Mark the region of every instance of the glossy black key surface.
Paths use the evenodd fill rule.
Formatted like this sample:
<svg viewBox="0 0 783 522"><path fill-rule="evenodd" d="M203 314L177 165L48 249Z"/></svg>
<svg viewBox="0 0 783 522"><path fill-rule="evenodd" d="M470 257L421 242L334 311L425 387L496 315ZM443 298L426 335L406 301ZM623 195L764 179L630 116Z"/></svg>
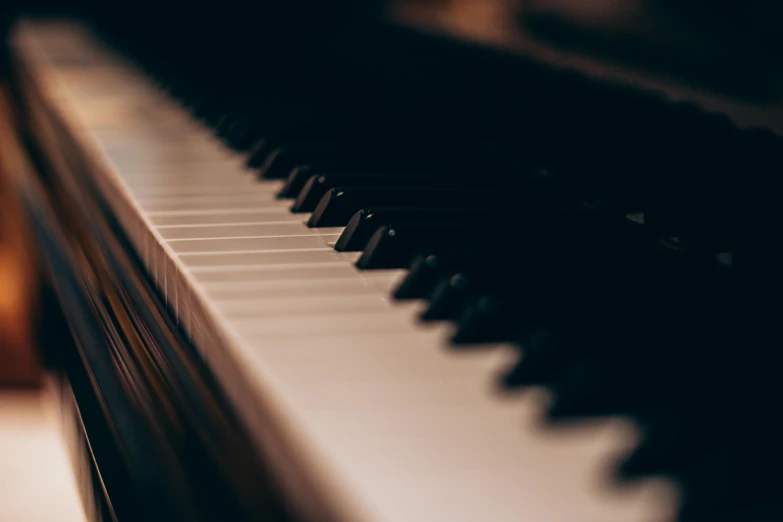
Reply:
<svg viewBox="0 0 783 522"><path fill-rule="evenodd" d="M359 155L359 151L354 143L344 140L322 140L308 140L280 145L270 152L259 169L259 177L266 179L286 179L293 169L301 165L306 165L321 160L332 161L353 158Z"/></svg>
<svg viewBox="0 0 783 522"><path fill-rule="evenodd" d="M315 176L326 175L362 175L367 177L397 175L406 177L417 176L426 176L429 169L425 166L414 164L407 164L403 161L392 161L384 163L370 162L362 160L351 161L347 160L331 162L319 161L316 166L306 165L301 165L292 169L277 196L282 199L297 198L302 190L310 179Z"/></svg>
<svg viewBox="0 0 783 522"><path fill-rule="evenodd" d="M702 439L703 434L699 428L709 416L702 408L695 407L692 415L685 416L682 411L672 410L655 410L640 419L640 444L630 453L622 459L618 472L622 477L634 479L647 475L662 474L668 470L676 472L682 471L702 456L696 448L703 447L707 441Z"/></svg>
<svg viewBox="0 0 783 522"><path fill-rule="evenodd" d="M491 294L498 294L493 299L493 307L479 310L482 314L466 315L470 328L475 329L477 321L486 319L496 320L485 311L490 310L504 315L508 306L514 307L520 298L528 304L533 302L539 311L549 310L553 304L570 307L580 300L579 294L588 283L596 287L622 269L624 263L618 259L618 232L612 229L587 233L574 229L565 228L555 234L530 238L524 250L519 247L505 251L488 260L478 259L474 262L467 261L460 264L457 270L445 270L433 286L428 305L421 317L426 320L458 319L464 307L472 300ZM565 301L557 301L562 297Z"/></svg>
<svg viewBox="0 0 783 522"><path fill-rule="evenodd" d="M309 227L330 227L346 225L353 215L363 208L382 207L432 208L451 209L488 209L541 208L559 208L577 205L580 199L579 195L567 189L527 189L435 188L417 188L377 187L371 188L337 187L328 191L319 203L308 222Z"/></svg>
<svg viewBox="0 0 783 522"><path fill-rule="evenodd" d="M604 271L612 269L613 263L623 265L621 253L625 250L628 237L640 236L634 228L609 226L598 228L588 234L569 232L561 235L541 236L543 242L535 244L531 248L521 249L516 243L509 243L486 250L470 250L469 244L462 245L463 250L454 252L444 251L421 254L398 289L402 298L431 298L431 304L424 314L424 319L445 319L442 309L455 310L453 303L468 295L479 295L500 288L514 289L532 273L540 276L559 270L574 273L605 264ZM655 243L640 240L638 246L627 250L632 251L652 252ZM460 284L452 287L454 280Z"/></svg>
<svg viewBox="0 0 783 522"><path fill-rule="evenodd" d="M610 290L617 298L615 303L603 302L600 307L614 320L610 322L598 315L593 321L596 326L602 326L604 343L587 352L577 346L566 347L571 354L582 352L566 369L583 376L600 375L600 379L590 378L586 387L575 386L570 375L560 375L555 384L559 390L549 412L550 418L556 419L612 413L626 414L657 409L676 402L683 393L693 394L692 384L694 376L702 372L714 372L716 366L725 366L724 359L720 354L722 344L740 343L749 336L742 330L736 330L739 303L753 301L738 293L736 288L721 274L715 274L708 285L686 272L674 273L666 266L662 272L650 274L647 281L624 281L624 285ZM624 303L639 295L645 295L645 301L637 300L634 307L620 307L617 302ZM661 375L667 375L666 387L655 387ZM658 324L665 324L667 328L659 329ZM708 391L705 399L710 400Z"/></svg>
<svg viewBox="0 0 783 522"><path fill-rule="evenodd" d="M273 143L267 139L260 138L252 147L248 152L248 158L246 162L246 167L253 169L260 168L264 163L269 153L272 151Z"/></svg>
<svg viewBox="0 0 783 522"><path fill-rule="evenodd" d="M254 136L255 145L248 152L248 167L259 169L271 161L270 156L274 153L277 157L277 150L287 146L292 149L307 150L308 144L315 148L317 143L329 143L339 140L345 133L343 123L339 115L325 113L318 113L287 117L278 116L272 120L283 118L283 122L268 121L262 118L263 125L255 118L253 127L251 131Z"/></svg>
<svg viewBox="0 0 783 522"><path fill-rule="evenodd" d="M531 334L525 336L525 340L522 344L522 355L517 363L499 378L501 386L508 389L514 389L530 385L543 383L555 373L558 366L559 358L558 347L562 333L556 329L551 329L544 326Z"/></svg>
<svg viewBox="0 0 783 522"><path fill-rule="evenodd" d="M706 340L704 328L695 321L699 314L708 314L706 304L720 310L719 294L732 295L728 286L713 296L703 291L704 286L686 266L655 263L652 252L647 256L633 256L619 260L613 255L606 261L616 261L612 266L595 265L603 270L591 270L564 285L562 280L552 278L552 292L541 296L543 305L549 301L550 316L549 327L521 341L524 355L517 367L504 376L504 385L513 387L539 383L545 380L558 388L550 414L552 418L627 412L633 403L640 409L665 399L678 381L670 369L681 369L683 378L699 365L692 366L688 356L694 347L706 342L711 346L719 343ZM656 388L655 384L663 373L669 376L666 388ZM577 375L585 381L577 386Z"/></svg>
<svg viewBox="0 0 783 522"><path fill-rule="evenodd" d="M541 227L533 227L506 225L502 224L483 226L478 225L401 223L382 226L376 230L366 245L362 254L356 263L357 267L364 269L391 268L403 268L409 264L417 253L426 248L455 248L469 244L476 249L497 247L518 241L522 242L531 237L537 237L553 233ZM517 248L525 248L521 243Z"/></svg>
<svg viewBox="0 0 783 522"><path fill-rule="evenodd" d="M466 313L466 307L470 302L499 289L504 286L506 293L521 292L526 292L525 297L531 301L535 298L528 288L522 289L531 277L540 277L548 267L541 259L532 260L520 258L513 270L508 269L503 270L491 265L477 266L470 266L447 274L434 284L427 307L421 314L421 319L426 321L441 320L457 320Z"/></svg>
<svg viewBox="0 0 783 522"><path fill-rule="evenodd" d="M516 251L503 253L487 262L468 263L456 270L446 270L432 287L427 306L421 315L421 319L426 321L439 320L457 320L464 315L470 303L492 293L500 294L500 301L513 302L518 295L539 307L543 307L542 289L545 282L566 274L570 268L563 259L558 259L557 249L538 243L526 253Z"/></svg>
<svg viewBox="0 0 783 522"><path fill-rule="evenodd" d="M526 287L521 287L512 293L497 293L484 295L467 301L460 314L456 319L456 329L451 341L458 345L463 344L508 342L512 341L520 335L522 331L528 331L547 319L549 310L532 284Z"/></svg>
<svg viewBox="0 0 783 522"><path fill-rule="evenodd" d="M434 287L439 281L460 271L478 267L485 270L493 270L495 266L514 262L515 256L512 252L500 249L472 250L467 247L452 249L428 250L416 255L409 265L407 273L393 292L393 298L401 300L427 298L433 293Z"/></svg>
<svg viewBox="0 0 783 522"><path fill-rule="evenodd" d="M456 249L468 245L476 250L495 249L509 251L511 259L529 255L532 259L545 249L556 250L558 244L570 243L580 237L579 241L588 241L595 237L596 241L601 241L600 233L596 229L561 226L543 226L509 223L486 224L432 223L402 223L381 226L371 237L357 263L358 268L403 268L409 264L415 255L423 250L434 248ZM609 231L603 233L608 236Z"/></svg>
<svg viewBox="0 0 783 522"><path fill-rule="evenodd" d="M568 225L581 226L590 226L602 223L609 225L613 218L608 212L577 208L549 209L505 209L501 210L485 209L444 209L422 208L381 208L362 209L352 217L335 245L337 251L358 251L363 249L376 229L384 225L407 223L448 223L456 225L505 224L552 226ZM617 216L616 223L621 221Z"/></svg>
<svg viewBox="0 0 783 522"><path fill-rule="evenodd" d="M258 138L249 119L245 118L236 118L231 124L224 129L222 136L225 142L236 151L241 152L247 152L259 138Z"/></svg>
<svg viewBox="0 0 783 522"><path fill-rule="evenodd" d="M436 282L450 271L454 272L466 263L471 256L477 257L485 263L490 259L499 255L494 251L477 252L465 251L428 252L419 254L412 260L405 276L392 293L393 297L399 300L420 299L430 295Z"/></svg>
<svg viewBox="0 0 783 522"><path fill-rule="evenodd" d="M317 128L313 131L300 136L283 135L271 138L276 145L274 153L267 157L267 161L261 166L260 177L266 179L286 179L293 169L302 165L339 165L342 161L348 165L362 163L366 166L390 164L409 164L416 158L416 154L408 147L390 139L384 133L361 132L361 130L340 124L332 128Z"/></svg>
<svg viewBox="0 0 783 522"><path fill-rule="evenodd" d="M454 177L425 175L419 172L401 172L393 173L324 174L313 176L306 182L296 199L291 211L297 213L313 212L324 195L334 187L356 187L369 188L373 187L400 188L458 187L467 185Z"/></svg>
<svg viewBox="0 0 783 522"><path fill-rule="evenodd" d="M459 272L455 272L441 279L433 285L429 300L427 307L420 315L420 320L425 321L439 321L451 319L458 317L461 312L463 307L469 299L474 293L471 286L465 278L463 274Z"/></svg>

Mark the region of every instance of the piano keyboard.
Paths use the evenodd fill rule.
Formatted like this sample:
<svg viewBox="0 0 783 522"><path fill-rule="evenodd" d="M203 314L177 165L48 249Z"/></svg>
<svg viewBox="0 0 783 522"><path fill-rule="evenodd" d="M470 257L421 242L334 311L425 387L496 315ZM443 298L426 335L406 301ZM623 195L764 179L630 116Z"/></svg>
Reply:
<svg viewBox="0 0 783 522"><path fill-rule="evenodd" d="M667 481L650 478L625 483L613 479L614 465L633 450L640 437L634 422L615 411L563 423L550 423L568 390L542 385L553 381L533 378L527 387L519 348L502 335L486 335L491 325L518 331L503 305L510 296L542 296L540 284L503 279L525 268L542 268L553 259L520 254L525 245L554 247L565 256L609 238L636 234L633 221L578 204L572 190L537 180L488 190L440 180L399 183L399 177L365 187L357 174L326 174L292 190L292 179L259 179L251 152L236 152L133 65L105 48L78 25L26 25L17 39L16 49L44 95L96 166L89 175L103 194L177 320L217 378L303 519L353 521L657 521L676 520L677 490ZM488 299L475 299L471 315L455 318L448 295L466 299L482 296L463 292L464 284L491 289ZM563 299L578 301L583 296L562 294L564 283L545 279ZM527 213L510 209L510 200L529 202ZM294 202L276 197L283 188L297 196ZM453 263L458 269L442 272L433 263ZM560 269L583 273L579 267L565 261ZM520 303L519 308L535 314L535 303Z"/></svg>

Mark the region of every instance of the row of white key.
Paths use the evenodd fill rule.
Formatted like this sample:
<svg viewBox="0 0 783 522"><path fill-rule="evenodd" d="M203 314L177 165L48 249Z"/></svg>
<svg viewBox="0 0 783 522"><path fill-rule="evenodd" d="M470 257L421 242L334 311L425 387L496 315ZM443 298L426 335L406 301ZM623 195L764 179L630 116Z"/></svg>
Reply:
<svg viewBox="0 0 783 522"><path fill-rule="evenodd" d="M653 482L620 488L607 485L606 463L627 448L634 435L619 418L553 430L538 425L545 395L536 390L504 395L494 388L495 377L517 359L516 349L498 344L460 353L448 347L448 325L420 325L415 316L421 304L398 305L388 298L402 271L359 272L351 263L356 256L336 253L331 247L342 229L307 229L303 216L288 212L289 203L274 199L280 183L258 180L243 168L244 157L228 150L203 127L130 67L107 53L77 29L65 27L51 40L71 47L68 53L93 57L88 72L50 55L46 81L56 83L72 112L86 127L159 237L176 258L177 276L195 287L194 298L210 300L207 307L238 342L237 346L197 345L207 361L230 354L241 375L214 368L242 416L252 418L256 399L233 390L262 389L284 407L319 468L309 470L332 494L345 496L335 504L346 507L345 519L380 522L483 521L574 522L665 521L671 518L668 490ZM172 293L171 274L161 269L160 247L137 243L140 253L163 291ZM49 51L44 26L34 38L45 56ZM186 314L177 296L167 295L181 317ZM250 378L241 388L231 381ZM196 324L183 320L183 327L195 329Z"/></svg>

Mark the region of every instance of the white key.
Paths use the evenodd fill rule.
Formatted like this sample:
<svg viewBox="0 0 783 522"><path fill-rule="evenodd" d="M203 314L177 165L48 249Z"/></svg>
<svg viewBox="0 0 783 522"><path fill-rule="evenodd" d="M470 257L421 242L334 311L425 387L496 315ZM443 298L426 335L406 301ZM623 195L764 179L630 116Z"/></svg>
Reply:
<svg viewBox="0 0 783 522"><path fill-rule="evenodd" d="M172 197L168 196L152 196L139 198L137 202L146 212L174 211L220 211L226 213L239 208L264 209L271 213L287 209L290 203L283 201L268 199L252 194L236 194L232 195Z"/></svg>
<svg viewBox="0 0 783 522"><path fill-rule="evenodd" d="M180 212L182 211L148 213L148 217L159 231L170 228L217 227L228 224L235 225L241 224L274 225L282 225L299 224L299 220L294 217L285 209L278 209L272 212L249 208L250 209L230 209L225 213L214 213L206 214L199 212Z"/></svg>
<svg viewBox="0 0 783 522"><path fill-rule="evenodd" d="M293 262L288 263L243 265L188 267L194 278L205 288L209 288L211 284L254 284L260 282L289 281L294 280L306 284L308 280L326 278L355 279L355 270L340 259L332 257L327 262L296 262L296 255Z"/></svg>
<svg viewBox="0 0 783 522"><path fill-rule="evenodd" d="M213 299L213 303L227 318L251 318L259 316L312 315L327 311L338 313L352 313L359 314L369 312L389 311L388 299L376 292L367 294L351 295L308 296L299 297L295 296L277 297L266 299L260 296L253 298Z"/></svg>
<svg viewBox="0 0 783 522"><path fill-rule="evenodd" d="M208 283L202 285L209 294L216 299L225 299L261 296L268 298L291 296L321 295L325 296L340 295L370 294L377 295L388 280L384 279L356 278L352 272L348 270L347 277L319 278L306 279L301 277L301 272L291 274L292 279L280 279L261 281L251 281ZM317 269L316 276L320 274L321 270Z"/></svg>
<svg viewBox="0 0 783 522"><path fill-rule="evenodd" d="M234 222L240 220L251 220L255 222L284 221L291 219L291 213L285 208L232 207L234 208L174 210L157 210L144 212L146 216L154 225L202 224Z"/></svg>
<svg viewBox="0 0 783 522"><path fill-rule="evenodd" d="M284 223L274 222L268 223L261 222L257 223L237 223L163 227L157 227L164 239L171 241L202 240L209 238L254 237L274 237L321 236L316 229L308 229L296 221Z"/></svg>
<svg viewBox="0 0 783 522"><path fill-rule="evenodd" d="M293 264L326 263L342 261L340 257L330 248L325 246L316 248L307 248L253 252L214 252L210 253L200 252L185 253L179 254L179 258L184 262L186 266L198 274L211 271L216 269L231 270L258 266L259 269L273 267L278 268Z"/></svg>
<svg viewBox="0 0 783 522"><path fill-rule="evenodd" d="M199 182L195 180L176 182L167 179L166 185L151 182L145 183L135 183L130 190L137 198L202 198L244 196L248 198L255 196L265 202L269 202L270 191L263 187L246 186L250 183L237 183L235 177L235 182L216 185L214 179L209 184ZM273 201L280 206L287 206L285 202Z"/></svg>

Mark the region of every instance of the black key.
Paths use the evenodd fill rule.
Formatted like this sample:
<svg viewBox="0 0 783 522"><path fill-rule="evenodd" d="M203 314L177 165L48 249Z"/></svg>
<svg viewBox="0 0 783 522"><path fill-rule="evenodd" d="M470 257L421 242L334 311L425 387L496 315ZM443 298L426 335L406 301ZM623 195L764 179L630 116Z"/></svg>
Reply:
<svg viewBox="0 0 783 522"><path fill-rule="evenodd" d="M561 368L555 373L550 383L552 402L547 414L548 418L553 421L576 418L585 418L608 415L619 413L616 409L612 398L607 396L608 387L606 381L606 369L599 360L586 354L573 360L564 361ZM599 351L607 348L599 347ZM629 345L628 349L634 349Z"/></svg>
<svg viewBox="0 0 783 522"><path fill-rule="evenodd" d="M330 227L346 225L353 215L363 208L374 207L406 207L410 208L479 209L558 208L577 205L579 198L574 192L563 189L515 189L421 188L376 187L372 188L338 187L329 190L319 203L308 222L308 227Z"/></svg>
<svg viewBox="0 0 783 522"><path fill-rule="evenodd" d="M326 108L309 100L294 96L272 96L253 97L251 107L239 109L242 114L248 114L250 118L256 125L261 135L273 142L275 147L284 145L296 141L319 139L328 140L346 134L346 129L351 127L345 120L345 115Z"/></svg>
<svg viewBox="0 0 783 522"><path fill-rule="evenodd" d="M335 166L344 163L348 165L360 163L366 167L378 163L390 162L391 153L384 154L380 151L372 149L366 144L359 140L340 137L295 140L286 140L269 154L264 164L260 167L259 176L264 179L286 179L295 167L307 165L313 168L330 165Z"/></svg>
<svg viewBox="0 0 783 522"><path fill-rule="evenodd" d="M225 137L225 133L231 126L235 121L230 114L224 113L218 117L214 125L214 131L215 135L221 139Z"/></svg>
<svg viewBox="0 0 783 522"><path fill-rule="evenodd" d="M247 118L241 117L236 117L228 126L222 129L221 136L226 143L236 151L245 152L251 147L256 139L251 123Z"/></svg>
<svg viewBox="0 0 783 522"><path fill-rule="evenodd" d="M196 118L203 122L208 123L212 121L218 115L220 110L214 97L207 95L205 95L197 106L194 107L193 113Z"/></svg>
<svg viewBox="0 0 783 522"><path fill-rule="evenodd" d="M681 411L670 409L655 411L647 415L640 428L641 439L635 450L624 458L619 467L618 474L625 479L630 479L669 472L680 472L700 456L698 450L707 442L697 428L707 421L700 412L703 408L694 407L692 412L687 416Z"/></svg>
<svg viewBox="0 0 783 522"><path fill-rule="evenodd" d="M392 162L380 164L358 159L353 163L349 160L334 161L331 165L327 162L323 161L318 162L317 169L309 165L303 165L293 168L277 196L282 199L291 198L297 198L308 181L314 176L329 175L361 174L367 177L397 175L410 177L426 175L428 169L420 165L412 164L406 164L402 162Z"/></svg>
<svg viewBox="0 0 783 522"><path fill-rule="evenodd" d="M497 275L506 278L509 271L518 271L534 258L541 257L541 250L533 254L515 249L511 250L492 249L482 250L449 250L433 251L417 255L410 265L409 272L394 292L394 297L398 299L429 298L436 300L436 287L440 285L447 286L453 276L458 275L460 290L470 290L477 282L472 278L478 274L480 281L486 278L495 279Z"/></svg>
<svg viewBox="0 0 783 522"><path fill-rule="evenodd" d="M602 313L591 316L594 330L585 333L585 339L600 339L600 341L563 346L563 366L552 379L552 402L547 414L550 420L558 420L618 414L631 414L649 409L670 397L679 380L669 370L672 360L676 358L678 366L688 366L688 343L667 339L656 331L657 325L647 319L656 316L649 310L635 310L636 314L628 314L627 300L615 289L602 288L605 293L616 294L601 301L592 300L582 305L583 316L588 317L599 309ZM677 328L666 319L665 312L657 319L671 328ZM670 374L664 386L658 379L664 374ZM667 308L673 308L677 303L671 302ZM644 314L642 318L632 316ZM678 337L682 330L678 328Z"/></svg>
<svg viewBox="0 0 783 522"><path fill-rule="evenodd" d="M292 145L280 146L269 152L263 164L260 166L258 176L263 179L285 179L295 167L308 164L316 160L343 158L350 157L352 152L346 143L335 143L319 140L314 142L308 142Z"/></svg>
<svg viewBox="0 0 783 522"><path fill-rule="evenodd" d="M559 243L568 243L574 240L574 236L587 236L585 229L569 227L551 227L522 224L480 224L476 225L455 223L405 223L383 226L374 233L357 262L358 267L364 269L393 268L405 268L417 253L429 249L454 249L469 246L477 250L496 249L509 251L513 259L523 256L532 248L541 253L544 249L553 248ZM541 254L530 254L530 259Z"/></svg>
<svg viewBox="0 0 783 522"><path fill-rule="evenodd" d="M548 382L555 374L560 364L561 358L561 336L563 332L558 329L548 328L542 325L540 329L526 338L522 345L522 356L515 366L500 377L500 383L503 388L514 389L530 385L534 385Z"/></svg>
<svg viewBox="0 0 783 522"><path fill-rule="evenodd" d="M294 131L261 132L257 131L262 138L250 152L248 167L260 169L269 161L272 153L277 154L276 150L287 145L294 150L296 147L305 148L308 144L329 142L328 137L334 133L335 126L339 129L339 125L326 120L318 124L304 125L303 128L298 128Z"/></svg>
<svg viewBox="0 0 783 522"><path fill-rule="evenodd" d="M452 274L436 283L427 307L421 315L422 320L429 321L455 320L458 325L454 342L461 344L481 341L482 336L502 322L514 319L515 314L521 312L520 303L536 306L536 318L549 309L546 305L547 296L530 283L531 279L539 279L547 275L546 271L553 269L540 259L533 260L520 259L514 270L493 266L475 267L471 270L461 270ZM516 324L529 324L531 318L528 313L527 322L523 322L524 316L517 316ZM493 299L482 303L484 298ZM472 308L472 303L480 306Z"/></svg>
<svg viewBox="0 0 783 522"><path fill-rule="evenodd" d="M183 95L182 100L182 105L192 113L190 114L194 114L205 101L205 98L202 93L194 92L190 92L186 95Z"/></svg>
<svg viewBox="0 0 783 522"><path fill-rule="evenodd" d="M456 320L464 314L471 301L505 285L512 285L516 288L522 286L521 278L512 276L516 271L528 277L538 274L544 269L545 263L539 254L543 247L532 248L528 256L521 252L510 253L494 258L488 263L477 263L454 272L447 271L441 279L434 284L427 308L421 313L420 320L428 321Z"/></svg>
<svg viewBox="0 0 783 522"><path fill-rule="evenodd" d="M282 199L288 199L297 197L302 188L312 176L317 175L309 165L300 165L293 168L287 177L281 189L277 194L276 197Z"/></svg>
<svg viewBox="0 0 783 522"><path fill-rule="evenodd" d="M313 212L324 195L333 188L342 186L367 187L403 187L407 188L441 186L447 187L465 185L457 180L441 176L426 175L417 172L381 173L333 174L329 175L325 174L313 176L308 180L300 192L294 204L291 208L291 212L298 213Z"/></svg>
<svg viewBox="0 0 783 522"><path fill-rule="evenodd" d="M360 209L347 224L346 228L335 245L336 251L361 251L377 228L394 223L400 224L411 222L437 222L469 225L488 224L549 225L594 225L599 222L610 223L610 213L577 208L567 209L503 209L499 210L485 209L379 208ZM621 223L618 217L617 223Z"/></svg>
<svg viewBox="0 0 783 522"><path fill-rule="evenodd" d="M483 266L490 264L492 260L502 255L499 251L492 250L480 251L457 250L433 251L417 255L411 263L408 272L405 277L393 292L393 297L400 300L425 298L430 295L438 281L472 264L479 263Z"/></svg>
<svg viewBox="0 0 783 522"><path fill-rule="evenodd" d="M505 386L514 387L558 381L559 391L549 417L556 418L604 413L608 411L623 412L630 397L629 390L634 389L642 374L633 375L627 370L644 367L646 375L653 375L656 382L670 364L670 357L660 350L685 334L689 311L701 308L690 304L689 295L702 296L701 285L688 287L693 278L689 272L679 274L667 266L657 266L650 255L642 255L634 250L621 256L628 244L624 244L614 252L609 251L604 263L598 259L584 277L572 277L570 282L552 279L562 287L541 297L550 297L551 327L522 341L524 356L520 362L503 380ZM685 354L673 348L678 366L683 366L688 359ZM630 401L643 405L650 402L646 396L634 395ZM677 343L675 347L701 344L694 338L691 342ZM661 332L659 324L668 324L672 329ZM676 339L666 335L670 331L678 331ZM664 390L659 389L655 396L664 396ZM645 361L645 354L656 353ZM703 332L698 327L689 329ZM656 341L655 333L660 333Z"/></svg>
<svg viewBox="0 0 783 522"><path fill-rule="evenodd" d="M454 273L435 284L430 297L430 301L427 308L420 316L421 321L437 321L450 319L459 315L464 305L468 301L470 294L470 287L464 276L460 273Z"/></svg>
<svg viewBox="0 0 783 522"><path fill-rule="evenodd" d="M383 226L376 231L368 242L356 265L362 269L403 268L409 264L418 252L431 248L456 248L469 244L477 249L498 247L512 241L525 241L528 237L556 233L541 227L533 227L506 225L468 226L457 224L422 224L407 223L403 224Z"/></svg>
<svg viewBox="0 0 783 522"><path fill-rule="evenodd" d="M269 139L260 139L249 152L249 156L246 164L249 169L256 169L261 167L272 150L273 144Z"/></svg>
<svg viewBox="0 0 783 522"><path fill-rule="evenodd" d="M270 149L258 169L258 177L262 179L280 179L286 176L295 165L292 162L291 158L288 158L282 148L278 147Z"/></svg>
<svg viewBox="0 0 783 522"><path fill-rule="evenodd" d="M492 343L510 341L517 338L526 329L530 329L532 325L541 324L547 317L548 309L541 301L536 293L527 288L520 288L516 295L490 294L469 301L463 309L457 321L457 328L452 338L452 342L457 345L480 343Z"/></svg>
<svg viewBox="0 0 783 522"><path fill-rule="evenodd" d="M542 312L552 309L555 305L562 307L566 304L574 306L570 301L558 302L559 297L569 298L568 292L575 292L583 279L597 280L598 276L613 272L614 266L606 262L615 257L612 245L616 243L617 233L592 233L571 229L562 229L553 234L527 238L524 249L517 247L485 262L468 263L455 272L445 272L442 279L435 285L427 308L422 315L423 320L457 319L461 313L466 323L459 342L474 342L471 332L482 332L492 326L483 326L509 317L512 309L519 306L520 299L525 299L524 305L532 304ZM478 309L472 314L462 306L489 294L496 294L492 308Z"/></svg>
<svg viewBox="0 0 783 522"><path fill-rule="evenodd" d="M309 153L305 155L291 154L284 151L275 151L274 155L269 156L266 163L262 165L259 175L262 179L287 179L296 167L307 166L315 171L328 170L342 170L346 172L368 170L377 165L384 163L384 159L348 150L328 150L315 153Z"/></svg>
<svg viewBox="0 0 783 522"><path fill-rule="evenodd" d="M618 278L616 288L602 288L603 301L597 304L605 317L597 316L593 324L605 323L604 341L572 363L566 374L558 376L558 391L549 414L552 419L599 415L610 413L630 414L678 402L682 391L693 387L694 374L709 373L712 365L703 359L722 360L716 352L732 338L737 314L735 308L736 303L754 302L752 298L738 294L719 276L711 278L712 283L705 288L699 277L689 272L676 272L663 265L660 272L646 274L642 279ZM660 377L666 375L665 386L660 386ZM747 335L743 327L741 336L747 341ZM633 298L635 302L633 307L626 306ZM665 323L666 329L658 328Z"/></svg>

